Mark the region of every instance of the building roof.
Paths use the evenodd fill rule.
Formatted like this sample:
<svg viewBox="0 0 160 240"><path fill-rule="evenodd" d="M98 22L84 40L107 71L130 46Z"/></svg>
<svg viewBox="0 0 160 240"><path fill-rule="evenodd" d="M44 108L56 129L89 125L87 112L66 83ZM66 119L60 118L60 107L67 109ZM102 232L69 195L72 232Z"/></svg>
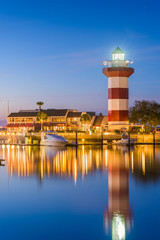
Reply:
<svg viewBox="0 0 160 240"><path fill-rule="evenodd" d="M118 47L111 53L114 54L124 54L124 52Z"/></svg>
<svg viewBox="0 0 160 240"><path fill-rule="evenodd" d="M29 111L24 111L20 110L22 111L12 113L7 116L10 117L36 117L39 111L40 110L31 111L33 110ZM66 116L66 115L68 111L68 109L50 109L44 110L42 109L43 112L47 114L47 116Z"/></svg>
<svg viewBox="0 0 160 240"><path fill-rule="evenodd" d="M66 115L68 111L68 109L46 109L48 110L43 110L43 113L44 111L47 115L48 116L66 116Z"/></svg>
<svg viewBox="0 0 160 240"><path fill-rule="evenodd" d="M57 116L61 117L65 117L67 115L67 117L73 118L80 117L82 113L82 112L73 111L69 109L42 109L43 112L47 114L48 117ZM39 111L38 109L34 110L21 110L18 112L14 112L9 114L8 117L36 117ZM95 116L95 112L88 112L86 113L90 115L91 116ZM68 113L68 115L66 114Z"/></svg>
<svg viewBox="0 0 160 240"><path fill-rule="evenodd" d="M93 121L93 126L101 126L104 116L96 116L94 122Z"/></svg>
<svg viewBox="0 0 160 240"><path fill-rule="evenodd" d="M81 117L82 112L68 112L68 113L67 117L70 118L77 118Z"/></svg>
<svg viewBox="0 0 160 240"><path fill-rule="evenodd" d="M97 114L95 112L87 111L87 115L88 114L91 116L95 116Z"/></svg>
<svg viewBox="0 0 160 240"><path fill-rule="evenodd" d="M28 112L20 111L18 112L14 112L8 115L8 117L33 117L37 116L37 115L39 111L33 111L35 112L31 111L31 112L26 111Z"/></svg>

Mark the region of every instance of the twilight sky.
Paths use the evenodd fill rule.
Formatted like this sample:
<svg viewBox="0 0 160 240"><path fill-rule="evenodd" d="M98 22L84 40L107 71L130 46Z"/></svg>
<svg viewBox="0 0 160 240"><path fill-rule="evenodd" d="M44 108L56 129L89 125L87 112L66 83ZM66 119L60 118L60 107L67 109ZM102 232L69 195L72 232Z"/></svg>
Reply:
<svg viewBox="0 0 160 240"><path fill-rule="evenodd" d="M116 1L98 0L94 1L86 0L0 0L0 80L1 85L0 108L0 119L4 119L7 114L7 102L9 99L10 105L10 112L17 111L21 109L35 109L37 101L44 101L44 108L75 108L81 111L85 111L90 110L107 114L107 79L102 73L102 62L107 59L111 59L111 53L118 46L125 51L127 59L134 60L135 73L130 78L129 84L130 88L130 106L136 99L140 100L145 99L160 101L160 16L159 12L160 6L160 2L155 0Z"/></svg>

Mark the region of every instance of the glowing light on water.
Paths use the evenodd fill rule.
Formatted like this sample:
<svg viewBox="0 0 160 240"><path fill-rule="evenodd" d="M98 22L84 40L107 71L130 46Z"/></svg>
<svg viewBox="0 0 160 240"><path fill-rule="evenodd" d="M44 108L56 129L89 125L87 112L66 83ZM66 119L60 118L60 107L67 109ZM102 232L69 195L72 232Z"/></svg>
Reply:
<svg viewBox="0 0 160 240"><path fill-rule="evenodd" d="M142 153L142 171L145 176L145 155L143 151Z"/></svg>
<svg viewBox="0 0 160 240"><path fill-rule="evenodd" d="M132 163L131 167L132 165L132 174L134 170L134 166L133 155L133 151L131 154Z"/></svg>
<svg viewBox="0 0 160 240"><path fill-rule="evenodd" d="M125 240L125 221L123 216L119 214L115 214L112 221L112 239L115 240Z"/></svg>

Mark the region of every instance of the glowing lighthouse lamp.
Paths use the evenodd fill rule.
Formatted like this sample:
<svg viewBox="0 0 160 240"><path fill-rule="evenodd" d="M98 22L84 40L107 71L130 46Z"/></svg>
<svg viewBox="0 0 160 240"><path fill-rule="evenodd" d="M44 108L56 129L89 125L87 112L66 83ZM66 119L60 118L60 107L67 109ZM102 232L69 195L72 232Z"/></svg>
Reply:
<svg viewBox="0 0 160 240"><path fill-rule="evenodd" d="M112 60L103 62L104 68L103 67L103 72L108 78L108 126L109 130L121 129L123 128L128 129L129 127L129 97L128 78L134 73L134 69L129 66L134 62L131 62L127 60L125 60L125 55L123 51L118 47L113 51L112 56Z"/></svg>

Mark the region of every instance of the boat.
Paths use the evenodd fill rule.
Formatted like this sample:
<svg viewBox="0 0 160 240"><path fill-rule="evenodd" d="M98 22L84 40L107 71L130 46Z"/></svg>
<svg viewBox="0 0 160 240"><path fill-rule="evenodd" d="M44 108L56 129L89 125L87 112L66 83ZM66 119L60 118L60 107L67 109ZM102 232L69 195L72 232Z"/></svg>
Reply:
<svg viewBox="0 0 160 240"><path fill-rule="evenodd" d="M122 139L114 142L114 144L119 145L133 145L135 143L136 139L132 139L131 137L129 141L129 138L123 138Z"/></svg>
<svg viewBox="0 0 160 240"><path fill-rule="evenodd" d="M59 147L63 147L67 145L68 141L68 140L63 137L52 132L42 132L41 134L41 138L40 145L43 146L48 146Z"/></svg>

